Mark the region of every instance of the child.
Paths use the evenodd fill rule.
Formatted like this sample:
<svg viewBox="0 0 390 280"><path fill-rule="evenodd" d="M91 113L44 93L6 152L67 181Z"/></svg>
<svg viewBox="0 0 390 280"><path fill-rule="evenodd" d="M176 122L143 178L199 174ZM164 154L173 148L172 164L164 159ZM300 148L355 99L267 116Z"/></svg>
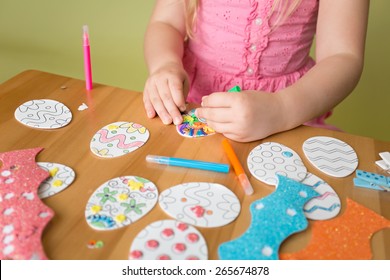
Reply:
<svg viewBox="0 0 390 280"><path fill-rule="evenodd" d="M144 105L148 117L152 118L158 115L165 124L180 124L182 120L181 114L186 108L186 102L202 104L196 111L198 118L205 118L209 126L233 140L244 142L258 140L275 133L291 129L304 123L316 126L329 127L324 122L330 110L350 94L358 82L363 68L364 52L369 0L194 0L157 0L145 37L145 56L150 75L144 89ZM316 62L308 56L316 33ZM226 92L237 85L242 88L242 93Z"/></svg>

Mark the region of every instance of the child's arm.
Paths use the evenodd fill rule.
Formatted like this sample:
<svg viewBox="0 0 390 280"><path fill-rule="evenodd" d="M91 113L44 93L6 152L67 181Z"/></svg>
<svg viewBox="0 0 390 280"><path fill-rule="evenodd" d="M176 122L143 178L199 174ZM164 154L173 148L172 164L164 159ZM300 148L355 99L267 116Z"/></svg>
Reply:
<svg viewBox="0 0 390 280"><path fill-rule="evenodd" d="M291 115L286 124L287 127L297 126L301 123L319 116L332 109L351 93L359 81L363 69L364 59L364 51L368 16L369 0L341 0L337 1L320 1L319 15L317 24L316 47L316 58L317 64L303 77L295 84L281 92L286 106L290 108L297 108L300 110L294 110L295 114Z"/></svg>
<svg viewBox="0 0 390 280"><path fill-rule="evenodd" d="M185 26L185 8L183 0L157 0L152 16L145 35L144 44L144 53L146 62L149 72L149 76L146 82L143 97L145 109L148 117L153 118L157 113L165 124L169 124L173 122L177 124L182 123L181 111L185 111L185 99L183 91L183 86L187 79L187 75L182 64L183 48L183 44L186 33Z"/></svg>
<svg viewBox="0 0 390 280"><path fill-rule="evenodd" d="M234 140L241 141L251 141L263 138L275 133L293 128L325 113L330 110L348 96L357 84L363 69L364 50L369 0L340 0L336 1L320 0L319 15L317 26L316 53L317 64L309 72L293 85L275 94L268 94L260 92L247 91L240 94L236 93L214 93L203 99L202 108L197 109L197 116L207 119L208 124L219 132Z"/></svg>

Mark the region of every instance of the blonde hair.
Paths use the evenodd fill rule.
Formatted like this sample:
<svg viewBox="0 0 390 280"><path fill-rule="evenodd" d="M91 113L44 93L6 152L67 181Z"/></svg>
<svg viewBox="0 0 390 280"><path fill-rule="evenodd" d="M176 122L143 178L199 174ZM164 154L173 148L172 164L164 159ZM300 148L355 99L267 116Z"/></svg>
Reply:
<svg viewBox="0 0 390 280"><path fill-rule="evenodd" d="M189 38L193 38L193 33L194 31L197 14L198 9L200 4L200 0L185 0L186 12L186 25L187 35Z"/></svg>
<svg viewBox="0 0 390 280"><path fill-rule="evenodd" d="M302 0L274 0L271 11L270 16L275 12L278 11L278 15L275 22L273 24L272 29L274 29L278 26L282 24L296 9L298 7Z"/></svg>
<svg viewBox="0 0 390 280"><path fill-rule="evenodd" d="M278 16L276 20L271 28L274 29L278 26L282 24L295 10L298 7L302 0L274 0L271 10L270 17L274 12L278 11ZM196 19L201 0L185 0L186 10L187 15L186 16L186 24L187 36L192 39L195 26Z"/></svg>

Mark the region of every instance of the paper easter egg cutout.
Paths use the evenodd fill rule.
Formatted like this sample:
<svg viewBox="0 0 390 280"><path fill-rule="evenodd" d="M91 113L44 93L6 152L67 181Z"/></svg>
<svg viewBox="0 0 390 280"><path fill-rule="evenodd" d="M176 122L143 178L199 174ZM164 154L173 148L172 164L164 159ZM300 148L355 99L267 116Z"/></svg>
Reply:
<svg viewBox="0 0 390 280"><path fill-rule="evenodd" d="M27 126L40 129L55 129L63 127L67 125L71 122L72 118L72 114L70 110L67 106L60 102L54 100L46 99L40 99L28 101L18 107L15 111L14 115L16 119L21 123Z"/></svg>
<svg viewBox="0 0 390 280"><path fill-rule="evenodd" d="M160 220L150 224L137 234L132 243L128 258L134 260L208 260L208 251L206 241L200 232L193 226L174 220Z"/></svg>
<svg viewBox="0 0 390 280"><path fill-rule="evenodd" d="M150 181L141 177L133 176L123 176L109 180L103 184L92 194L87 203L85 211L86 220L89 226L97 230L112 230L126 226L140 219L153 209L158 200L158 188Z"/></svg>
<svg viewBox="0 0 390 280"><path fill-rule="evenodd" d="M216 183L194 182L177 185L162 192L159 199L159 205L164 212L178 221L201 227L219 227L230 223L239 215L241 206L239 201L235 194L224 186Z"/></svg>
<svg viewBox="0 0 390 280"><path fill-rule="evenodd" d="M139 124L131 122L116 122L105 126L96 133L93 137L90 143L90 149L96 156L104 158L109 158L122 156L132 152L136 150L142 146L146 143L149 137L149 131L143 126Z"/></svg>
<svg viewBox="0 0 390 280"><path fill-rule="evenodd" d="M50 177L41 183L38 189L38 194L39 198L43 199L54 195L62 191L68 187L74 181L75 177L75 173L72 168L58 163L42 162L37 162L38 166L42 168L50 173Z"/></svg>
<svg viewBox="0 0 390 280"><path fill-rule="evenodd" d="M306 177L307 171L300 157L296 152L282 144L274 142L267 142L259 145L252 150L248 156L247 162L249 170L254 177L264 183L276 186L278 182L277 175L282 175L300 182Z"/></svg>
<svg viewBox="0 0 390 280"><path fill-rule="evenodd" d="M346 143L338 139L330 137L319 136L307 139L303 144L303 150L305 155L313 166L314 166L327 175L337 177L346 177L354 172L358 165L358 158L356 153L352 147Z"/></svg>
<svg viewBox="0 0 390 280"><path fill-rule="evenodd" d="M195 109L191 109L188 113L183 114L183 122L179 125L176 126L177 132L182 136L189 138L195 138L207 136L215 134L215 130L208 126L204 119L199 119L195 114Z"/></svg>
<svg viewBox="0 0 390 280"><path fill-rule="evenodd" d="M313 220L327 220L336 217L339 213L341 209L341 202L339 197L330 185L320 178L314 175L315 174L308 173L307 177L301 182L310 187L321 195L312 199L305 204L304 209L304 213L307 218Z"/></svg>

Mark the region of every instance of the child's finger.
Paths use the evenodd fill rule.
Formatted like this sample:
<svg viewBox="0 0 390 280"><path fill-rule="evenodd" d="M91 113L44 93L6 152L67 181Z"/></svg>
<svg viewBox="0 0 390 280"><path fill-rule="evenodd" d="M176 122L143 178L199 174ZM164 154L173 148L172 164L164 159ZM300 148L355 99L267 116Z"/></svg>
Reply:
<svg viewBox="0 0 390 280"><path fill-rule="evenodd" d="M200 107L195 110L195 113L198 118L206 119L207 123L213 122L218 123L229 123L233 122L234 118L230 108L221 108L213 107L215 108L205 107Z"/></svg>
<svg viewBox="0 0 390 280"><path fill-rule="evenodd" d="M143 96L143 101L145 110L148 117L149 118L154 118L156 115L156 111L155 111L153 106L149 98L149 94L147 89L145 89Z"/></svg>
<svg viewBox="0 0 390 280"><path fill-rule="evenodd" d="M170 119L171 117L170 123L173 119L174 124L179 124L182 122L182 118L181 113L175 103L169 88L168 86L167 86L163 88L159 88L160 94L161 99L165 108L165 110L169 115Z"/></svg>
<svg viewBox="0 0 390 280"><path fill-rule="evenodd" d="M230 122L224 122L226 123L211 121L207 121L207 125L213 129L217 132L223 134L228 133L232 133L233 131L231 130L232 126L232 123Z"/></svg>
<svg viewBox="0 0 390 280"><path fill-rule="evenodd" d="M152 104L155 110L161 119L164 124L169 124L173 121L165 106L164 100L161 99L165 96L161 94L161 89L163 93L164 91L164 87L162 87L158 88L155 84L153 87L154 88L153 93L149 97Z"/></svg>
<svg viewBox="0 0 390 280"><path fill-rule="evenodd" d="M183 89L184 86L182 81L179 79L169 80L169 87L171 91L173 100L174 102L181 112L185 111L186 107Z"/></svg>
<svg viewBox="0 0 390 280"><path fill-rule="evenodd" d="M239 93L220 92L216 92L202 98L202 101L201 106L204 107L231 107L232 102L232 98L230 97L233 97Z"/></svg>

